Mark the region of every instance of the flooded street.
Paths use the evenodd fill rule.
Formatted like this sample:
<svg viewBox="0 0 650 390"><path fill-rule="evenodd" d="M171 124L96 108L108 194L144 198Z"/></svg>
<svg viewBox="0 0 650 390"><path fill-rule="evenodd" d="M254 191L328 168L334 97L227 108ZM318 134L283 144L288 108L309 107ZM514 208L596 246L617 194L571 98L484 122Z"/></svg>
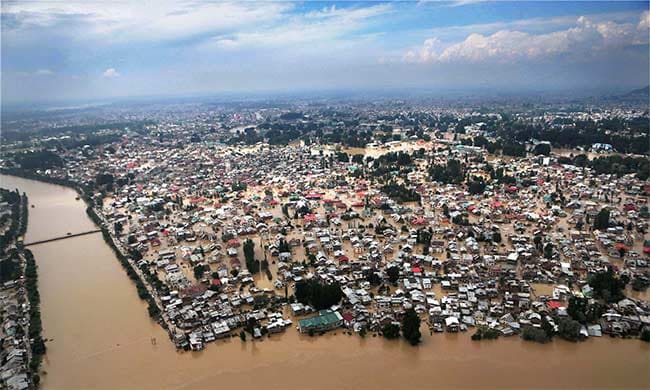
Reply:
<svg viewBox="0 0 650 390"><path fill-rule="evenodd" d="M576 344L558 340L546 345L524 342L519 337L503 338L496 341L471 342L469 334L437 334L432 336L423 328L423 345L414 348L401 341L388 341L369 335L365 338L345 334L340 330L322 337L301 336L295 329L259 341L242 343L238 337L209 344L203 352L177 352L161 327L149 319L145 303L138 298L135 286L128 278L110 249L98 233L30 247L38 263L43 327L48 349L42 365L42 389L141 389L150 388L187 389L222 388L254 389L307 388L314 389L447 388L454 387L477 388L650 388L650 344L635 340L626 340L603 337ZM76 193L68 188L12 177L0 176L0 187L27 192L30 201L29 220L25 243L94 229L94 225L86 215L84 202L75 200Z"/></svg>

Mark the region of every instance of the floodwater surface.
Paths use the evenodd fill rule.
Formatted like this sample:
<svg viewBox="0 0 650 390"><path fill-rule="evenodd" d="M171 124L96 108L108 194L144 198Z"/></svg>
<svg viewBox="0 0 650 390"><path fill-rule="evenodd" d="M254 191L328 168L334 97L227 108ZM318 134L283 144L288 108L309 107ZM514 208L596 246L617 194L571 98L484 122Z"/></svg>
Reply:
<svg viewBox="0 0 650 390"><path fill-rule="evenodd" d="M31 246L39 268L39 285L43 325L48 351L42 365L42 389L206 389L211 388L252 389L338 389L523 388L650 388L650 345L637 340L623 340L604 337L580 343L571 343L558 340L545 345L525 342L516 337L492 341L472 342L468 334L430 334L423 328L423 344L414 348L402 341L386 341L379 337L348 335L341 330L319 337L301 336L294 328L260 341L242 343L238 338L211 343L201 352L177 352L161 327L149 319L145 304L138 298L136 289L99 233ZM29 221L25 243L95 229L85 213L85 205L72 189L8 176L0 176L0 186L26 192L30 201Z"/></svg>

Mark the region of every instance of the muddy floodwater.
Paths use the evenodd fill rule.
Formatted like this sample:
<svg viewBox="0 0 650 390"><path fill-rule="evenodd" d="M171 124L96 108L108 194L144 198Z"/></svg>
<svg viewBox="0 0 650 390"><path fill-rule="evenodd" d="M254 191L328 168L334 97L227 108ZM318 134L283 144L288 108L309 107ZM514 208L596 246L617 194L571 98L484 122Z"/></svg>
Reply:
<svg viewBox="0 0 650 390"><path fill-rule="evenodd" d="M322 337L302 336L294 329L261 341L243 343L237 338L209 343L203 352L177 352L162 328L149 319L145 305L138 297L134 286L99 233L31 246L39 268L39 285L44 333L48 350L42 366L42 389L205 389L209 388L250 389L412 389L460 387L467 388L650 388L650 345L637 340L623 340L604 337L575 344L558 340L546 345L523 342L517 337L473 343L468 334L430 334L423 328L423 344L414 348L401 341L388 341L369 335L365 339L345 334L340 330ZM26 242L91 230L95 227L85 214L85 206L72 189L13 177L0 176L0 186L27 192L31 204Z"/></svg>

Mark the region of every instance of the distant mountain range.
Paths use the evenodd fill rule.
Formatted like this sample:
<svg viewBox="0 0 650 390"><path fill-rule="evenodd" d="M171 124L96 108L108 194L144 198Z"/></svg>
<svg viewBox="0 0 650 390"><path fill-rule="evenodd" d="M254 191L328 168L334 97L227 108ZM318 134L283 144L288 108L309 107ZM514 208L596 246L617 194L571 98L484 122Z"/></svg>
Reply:
<svg viewBox="0 0 650 390"><path fill-rule="evenodd" d="M646 103L650 101L650 85L645 87L637 89L632 90L626 93L605 96L601 98L603 102L618 103L622 103L620 102L637 104L640 103Z"/></svg>
<svg viewBox="0 0 650 390"><path fill-rule="evenodd" d="M629 92L621 96L623 97L632 98L637 98L635 97L648 99L650 96L650 85L643 88L636 89Z"/></svg>

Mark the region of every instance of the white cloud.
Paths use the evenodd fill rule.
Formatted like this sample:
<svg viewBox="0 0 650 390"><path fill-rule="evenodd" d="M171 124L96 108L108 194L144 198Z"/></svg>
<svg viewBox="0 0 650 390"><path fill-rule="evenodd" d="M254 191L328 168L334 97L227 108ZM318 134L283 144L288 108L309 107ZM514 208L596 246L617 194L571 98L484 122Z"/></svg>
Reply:
<svg viewBox="0 0 650 390"><path fill-rule="evenodd" d="M119 72L114 68L108 68L102 73L102 77L107 78L115 78L120 76Z"/></svg>
<svg viewBox="0 0 650 390"><path fill-rule="evenodd" d="M392 10L392 6L387 3L378 5L360 8L344 8L328 7L302 15L293 15L280 25L268 26L241 31L217 37L207 44L207 48L212 46L229 49L245 47L259 47L284 46L300 44L312 44L339 39L350 33L358 31L365 26L374 18L384 15ZM366 35L360 39L372 37L371 35Z"/></svg>
<svg viewBox="0 0 650 390"><path fill-rule="evenodd" d="M46 76L53 75L54 73L52 70L48 69L39 69L33 73L37 76Z"/></svg>
<svg viewBox="0 0 650 390"><path fill-rule="evenodd" d="M449 3L448 6L453 7L458 7L462 6L471 5L478 3L484 2L486 0L457 0Z"/></svg>
<svg viewBox="0 0 650 390"><path fill-rule="evenodd" d="M472 33L461 42L445 45L436 37L428 39L420 46L406 52L403 59L408 62L433 63L446 63L463 62L468 63L491 62L510 62L524 60L541 60L563 55L572 56L576 58L590 58L601 53L636 45L649 44L647 28L643 27L648 20L648 14L644 13L638 26L632 23L619 23L611 21L595 21L583 16L577 19L572 27L562 30L536 34L515 30L504 29L490 34Z"/></svg>
<svg viewBox="0 0 650 390"><path fill-rule="evenodd" d="M453 1L431 0L420 0L417 4L418 6L422 5L431 4L440 4L446 7L458 7L480 3L487 0L457 0Z"/></svg>
<svg viewBox="0 0 650 390"><path fill-rule="evenodd" d="M650 29L650 11L644 11L641 16L641 19L637 27L640 30L646 30ZM647 34L647 31L643 31L646 32Z"/></svg>
<svg viewBox="0 0 650 390"><path fill-rule="evenodd" d="M19 33L35 28L44 28L75 24L84 30L88 35L83 37L102 37L109 36L115 40L164 40L188 38L195 35L216 32L223 32L246 26L257 25L278 19L285 12L292 8L292 4L271 2L263 3L199 2L184 0L174 1L164 0L155 2L155 6L148 2L114 2L109 6L101 2L13 2L3 5L3 31Z"/></svg>

